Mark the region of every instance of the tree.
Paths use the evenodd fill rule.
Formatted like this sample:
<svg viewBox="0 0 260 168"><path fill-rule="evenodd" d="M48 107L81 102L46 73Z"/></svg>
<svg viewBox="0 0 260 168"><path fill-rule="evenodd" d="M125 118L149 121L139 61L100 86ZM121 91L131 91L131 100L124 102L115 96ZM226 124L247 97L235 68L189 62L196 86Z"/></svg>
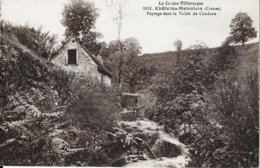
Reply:
<svg viewBox="0 0 260 168"><path fill-rule="evenodd" d="M109 56L108 47L106 42L101 42L100 45L99 55L100 55L104 58L108 58Z"/></svg>
<svg viewBox="0 0 260 168"><path fill-rule="evenodd" d="M117 53L119 62L118 67L118 82L121 88L122 80L122 74L123 56L123 46L121 40L122 20L123 22L124 16L124 7L127 1L128 0L120 0L114 1L116 0L111 0L109 1L108 1L107 5L111 7L111 6L116 10L117 14L118 15L114 17L114 22L116 23L118 32L118 41L117 43L118 47L118 51Z"/></svg>
<svg viewBox="0 0 260 168"><path fill-rule="evenodd" d="M182 49L182 41L178 39L174 42L173 46L174 45L175 46L178 52L177 51L177 62L175 63L179 64L180 60L180 52L179 51L183 50Z"/></svg>
<svg viewBox="0 0 260 168"><path fill-rule="evenodd" d="M174 46L176 47L177 51L181 51L182 49L182 41L178 39L174 42Z"/></svg>
<svg viewBox="0 0 260 168"><path fill-rule="evenodd" d="M241 12L237 14L236 15L234 19L233 18L230 25L231 31L230 33L233 37L234 42L237 43L242 43L242 45L250 39L254 38L257 36L257 32L253 26L252 28L252 23L253 23L252 19L249 17L247 13L241 13Z"/></svg>
<svg viewBox="0 0 260 168"><path fill-rule="evenodd" d="M132 37L133 38L129 38L123 41L118 41L120 40L115 41L111 41L108 46L109 56L111 58L111 62L110 69L115 73L113 74L117 74L115 77L118 81L119 84L122 84L122 79L123 79L125 74L126 74L127 67L131 65L131 64L141 51L141 47L139 44L138 40Z"/></svg>
<svg viewBox="0 0 260 168"><path fill-rule="evenodd" d="M150 85L151 80L156 74L157 70L155 66L151 65L147 65L143 60L139 59L136 56L132 62L131 60L131 64L127 64L128 66L124 69L124 73L123 78L124 76L124 82L128 85L130 94L131 93L135 93L135 92L144 88L145 88Z"/></svg>
<svg viewBox="0 0 260 168"><path fill-rule="evenodd" d="M95 22L98 16L97 9L95 8L93 3L85 2L82 0L74 0L69 4L65 5L64 9L62 13L64 19L60 22L66 27L65 34L65 35L67 39L71 37L77 38L79 40L91 51L97 54L100 47L97 42L97 38L101 37L100 33L94 31L95 26Z"/></svg>

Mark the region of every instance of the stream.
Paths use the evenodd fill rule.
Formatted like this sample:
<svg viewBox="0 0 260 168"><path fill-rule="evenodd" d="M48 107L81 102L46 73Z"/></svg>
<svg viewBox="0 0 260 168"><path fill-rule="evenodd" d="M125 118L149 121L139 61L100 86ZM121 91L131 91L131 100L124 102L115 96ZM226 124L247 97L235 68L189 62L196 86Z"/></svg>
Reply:
<svg viewBox="0 0 260 168"><path fill-rule="evenodd" d="M185 145L180 142L178 138L173 135L166 133L163 126L160 126L156 123L152 121L144 119L145 120L127 121L120 121L118 122L118 126L123 129L131 129L135 131L128 133L129 137L132 134L137 134L135 133L146 135L158 137L153 145L149 147L150 151L154 156L154 158L149 157L145 157L147 158L143 160L132 161L128 162L124 167L135 167L166 168L182 168L186 166L189 160L188 154L188 150ZM157 156L162 153L156 154L158 153L158 148L162 148L163 147L164 148L164 152L167 151L164 155L169 155L167 156ZM172 157L173 155L177 155L176 157ZM176 147L174 148L169 148L173 146ZM175 148L177 148L177 152L176 152ZM160 149L159 149L160 152L162 150ZM173 154L170 153L172 152Z"/></svg>

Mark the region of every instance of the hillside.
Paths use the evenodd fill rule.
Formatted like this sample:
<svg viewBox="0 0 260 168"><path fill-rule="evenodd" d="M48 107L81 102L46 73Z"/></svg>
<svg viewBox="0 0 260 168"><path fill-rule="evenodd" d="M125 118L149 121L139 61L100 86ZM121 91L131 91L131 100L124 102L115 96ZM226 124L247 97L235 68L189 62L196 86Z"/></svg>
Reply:
<svg viewBox="0 0 260 168"><path fill-rule="evenodd" d="M238 61L233 73L237 74L243 74L248 71L257 69L258 65L257 66L258 54L258 43L255 43L251 44L247 44L244 46L237 46L235 47L237 54ZM147 54L143 54L139 59L143 60L146 64L154 65L159 71L167 70L172 69L176 64L178 51L169 51L167 52L157 53ZM207 64L214 56L216 56L218 48L210 48L208 49L207 50L207 55L205 59L205 63ZM185 56L186 52L185 50L178 53L182 56Z"/></svg>
<svg viewBox="0 0 260 168"><path fill-rule="evenodd" d="M182 57L176 65L178 52L170 52L146 55L140 57L143 61L156 67L159 73L152 84L153 95L149 95L146 90L147 99L152 97L156 99L154 105L149 105L147 113L150 114L149 119L153 120L177 132L179 141L189 146L191 159L188 166L189 167L259 167L259 154L259 91L257 67L258 51L258 44L250 44L243 46L233 46L235 47L224 46L220 48L208 49L201 48L194 50L187 50L179 53ZM167 70L173 70L169 73L162 73Z"/></svg>

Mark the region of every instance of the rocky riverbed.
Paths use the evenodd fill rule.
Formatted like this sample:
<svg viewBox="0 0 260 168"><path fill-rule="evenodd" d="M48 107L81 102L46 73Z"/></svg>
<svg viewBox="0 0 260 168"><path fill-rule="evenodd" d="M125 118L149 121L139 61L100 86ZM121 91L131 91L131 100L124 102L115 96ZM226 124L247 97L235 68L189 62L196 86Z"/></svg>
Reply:
<svg viewBox="0 0 260 168"><path fill-rule="evenodd" d="M125 167L174 167L179 168L183 167L187 164L189 159L187 155L188 155L188 151L185 145L178 141L180 140L172 134L169 134L164 131L164 127L159 125L152 121L144 119L145 120L127 121L122 121L118 122L118 127L114 129L118 129L118 134L124 134L125 138L124 137L125 144L131 145L130 149L125 157L124 156Z"/></svg>

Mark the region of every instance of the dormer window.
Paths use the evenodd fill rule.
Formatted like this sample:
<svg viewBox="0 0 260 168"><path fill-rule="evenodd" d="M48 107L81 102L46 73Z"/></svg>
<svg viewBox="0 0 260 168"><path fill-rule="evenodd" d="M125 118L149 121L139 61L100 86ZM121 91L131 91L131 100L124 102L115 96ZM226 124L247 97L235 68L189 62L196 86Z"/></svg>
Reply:
<svg viewBox="0 0 260 168"><path fill-rule="evenodd" d="M72 49L68 50L68 65L77 65L76 50L77 49Z"/></svg>

